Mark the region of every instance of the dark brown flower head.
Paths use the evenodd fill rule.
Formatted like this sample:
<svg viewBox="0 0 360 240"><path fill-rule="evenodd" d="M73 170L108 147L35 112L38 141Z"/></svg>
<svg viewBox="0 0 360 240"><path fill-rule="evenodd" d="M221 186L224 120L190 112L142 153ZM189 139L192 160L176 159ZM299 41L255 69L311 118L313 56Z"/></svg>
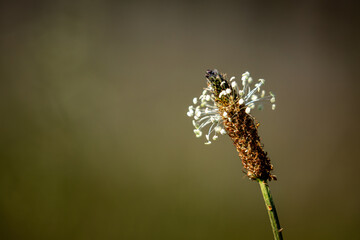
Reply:
<svg viewBox="0 0 360 240"><path fill-rule="evenodd" d="M232 76L228 81L225 74L221 74L216 70L208 70L205 77L208 81L208 87L204 90L202 95L199 97L200 105L196 107L192 106L189 107L188 116L194 117L193 124L195 128L194 132L198 138L202 135L202 130L205 126L210 125L208 133L205 137L208 141L207 144L211 144L210 137L214 132L212 140L217 140L217 133L224 134L228 134L232 140L238 152L247 175L250 179L271 180L277 178L271 174L273 167L266 153L263 149L258 132L259 123L255 121L254 117L250 115L250 111L257 106L261 107L258 103L268 100L272 103L272 109L275 109L275 96L271 93L267 97L264 90L260 91L260 87L266 82L261 78L254 88L249 87L253 81L248 72L244 73L241 78L242 84L241 90ZM194 104L198 104L198 98L193 99Z"/></svg>

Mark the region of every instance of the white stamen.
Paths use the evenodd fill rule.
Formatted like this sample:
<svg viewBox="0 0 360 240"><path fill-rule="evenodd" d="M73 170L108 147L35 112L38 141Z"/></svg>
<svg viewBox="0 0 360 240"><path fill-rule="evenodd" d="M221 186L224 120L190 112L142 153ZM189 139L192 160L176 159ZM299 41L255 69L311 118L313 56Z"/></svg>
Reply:
<svg viewBox="0 0 360 240"><path fill-rule="evenodd" d="M215 132L218 133L223 129L219 126L216 126L215 128Z"/></svg>
<svg viewBox="0 0 360 240"><path fill-rule="evenodd" d="M196 137L201 137L202 133L200 130L196 129L194 129L194 134L195 132Z"/></svg>
<svg viewBox="0 0 360 240"><path fill-rule="evenodd" d="M197 97L193 98L193 104L197 104L197 98L195 98Z"/></svg>
<svg viewBox="0 0 360 240"><path fill-rule="evenodd" d="M224 90L220 92L219 97L220 98L223 96L221 95L226 95L226 91Z"/></svg>
<svg viewBox="0 0 360 240"><path fill-rule="evenodd" d="M247 107L245 110L246 113L249 114L251 110L250 107Z"/></svg>
<svg viewBox="0 0 360 240"><path fill-rule="evenodd" d="M276 106L276 104L272 104L272 110L275 110Z"/></svg>
<svg viewBox="0 0 360 240"><path fill-rule="evenodd" d="M244 99L241 98L239 101L239 103L240 105L244 103Z"/></svg>
<svg viewBox="0 0 360 240"><path fill-rule="evenodd" d="M242 74L242 78L241 79L243 82L247 80L249 77L250 73L248 72L244 72L246 73Z"/></svg>
<svg viewBox="0 0 360 240"><path fill-rule="evenodd" d="M221 129L220 132L221 135L225 135L226 133L227 132L223 129Z"/></svg>
<svg viewBox="0 0 360 240"><path fill-rule="evenodd" d="M262 90L261 94L261 98L263 98L265 95L265 90Z"/></svg>

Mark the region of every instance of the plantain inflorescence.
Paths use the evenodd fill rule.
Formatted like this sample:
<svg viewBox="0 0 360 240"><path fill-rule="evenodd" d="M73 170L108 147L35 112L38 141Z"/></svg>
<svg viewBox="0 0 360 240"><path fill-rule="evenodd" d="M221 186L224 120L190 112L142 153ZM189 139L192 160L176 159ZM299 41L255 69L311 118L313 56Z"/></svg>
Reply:
<svg viewBox="0 0 360 240"><path fill-rule="evenodd" d="M205 128L207 132L205 135L206 140L205 144L209 144L218 139L219 135L229 135L233 142L238 152L247 175L250 179L257 180L276 180L275 176L271 174L273 167L266 153L263 149L257 130L259 126L254 117L250 114L253 109L257 108L261 110L264 102L269 102L273 110L275 110L275 95L272 93L266 94L265 90L261 90L261 86L265 84L265 79L259 79L258 82L254 82L248 71L242 74L240 87L233 76L228 81L225 74L221 74L216 69L206 71L207 86L203 91L199 98L193 98L193 105L189 106L187 115L193 118L192 122L194 127L194 132L197 137L201 137Z"/></svg>

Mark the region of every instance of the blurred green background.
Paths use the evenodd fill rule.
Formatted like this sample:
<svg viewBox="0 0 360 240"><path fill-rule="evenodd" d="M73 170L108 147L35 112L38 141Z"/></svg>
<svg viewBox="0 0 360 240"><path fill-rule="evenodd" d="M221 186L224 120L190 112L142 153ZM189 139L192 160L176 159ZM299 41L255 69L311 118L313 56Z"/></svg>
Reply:
<svg viewBox="0 0 360 240"><path fill-rule="evenodd" d="M210 146L193 136L191 120L185 115L193 97L200 95L206 83L204 76L205 70L212 68L240 77L244 71L250 71L254 79L265 78L267 89L277 94L277 108L275 112L268 109L253 114L261 122L260 135L274 165L278 181L270 183L286 239L360 239L359 144L359 76L360 41L358 5L354 2L324 1L275 2L243 1L170 2L166 1L138 2L128 1L2 1L0 8L1 35L0 42L0 123L1 156L0 161L0 239L191 239L272 239L269 221L258 185L244 177L241 162L229 138L225 136Z"/></svg>

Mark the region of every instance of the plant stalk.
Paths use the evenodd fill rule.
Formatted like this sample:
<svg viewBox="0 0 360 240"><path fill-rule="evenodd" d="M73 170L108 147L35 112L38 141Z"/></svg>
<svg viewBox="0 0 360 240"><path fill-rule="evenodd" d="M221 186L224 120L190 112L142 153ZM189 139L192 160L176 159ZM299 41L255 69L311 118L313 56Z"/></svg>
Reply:
<svg viewBox="0 0 360 240"><path fill-rule="evenodd" d="M272 198L269 187L266 181L257 179L258 180L261 190L269 217L274 237L275 240L281 240L283 239L282 234L282 229L280 225L276 210L275 205Z"/></svg>

